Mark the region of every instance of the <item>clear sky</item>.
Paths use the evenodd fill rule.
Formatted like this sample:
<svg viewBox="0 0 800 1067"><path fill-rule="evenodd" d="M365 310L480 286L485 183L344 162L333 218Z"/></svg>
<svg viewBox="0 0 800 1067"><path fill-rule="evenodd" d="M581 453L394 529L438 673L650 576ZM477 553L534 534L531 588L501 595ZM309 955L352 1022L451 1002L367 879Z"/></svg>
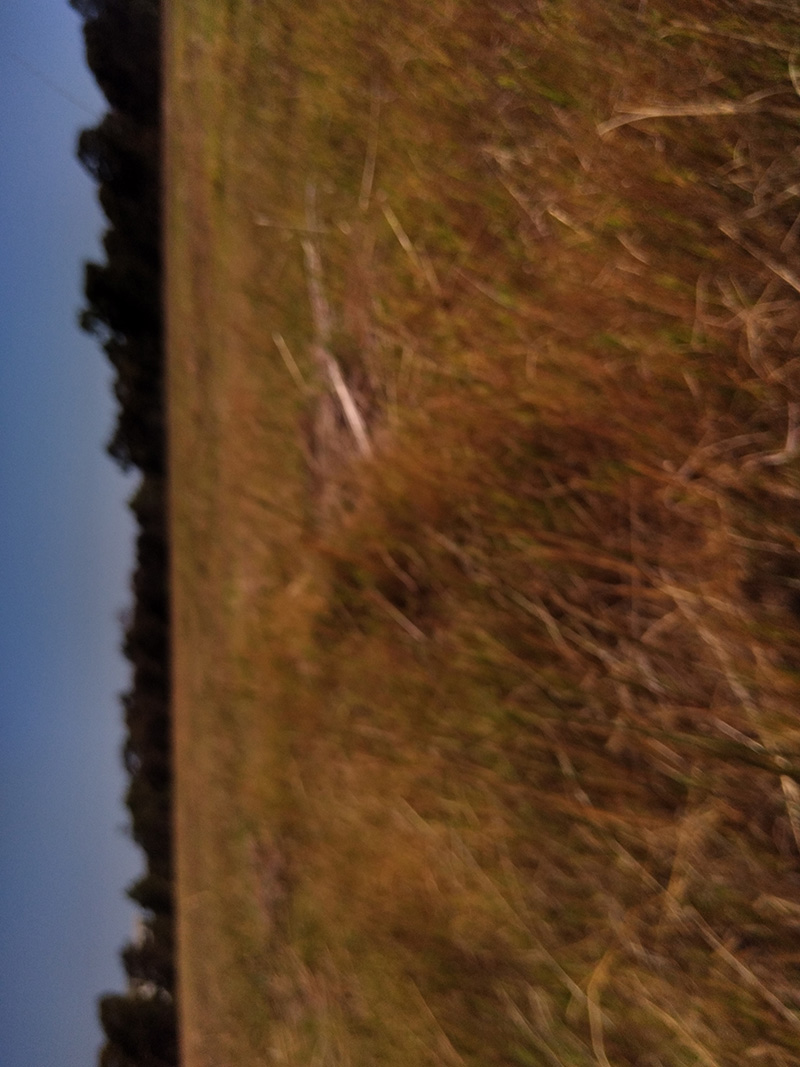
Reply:
<svg viewBox="0 0 800 1067"><path fill-rule="evenodd" d="M131 934L135 912L122 891L142 869L141 855L125 835L124 780L118 757L122 736L118 694L127 686L128 670L118 651L121 635L118 614L128 605L133 528L124 503L134 488L103 454L114 416L109 376L101 351L76 328L83 260L97 256L102 223L92 183L73 159L77 130L95 122L105 108L84 63L79 19L64 0L0 0L0 1064L4 1067L85 1067L95 1062L101 1037L95 1014L98 994L125 987L117 953Z"/></svg>

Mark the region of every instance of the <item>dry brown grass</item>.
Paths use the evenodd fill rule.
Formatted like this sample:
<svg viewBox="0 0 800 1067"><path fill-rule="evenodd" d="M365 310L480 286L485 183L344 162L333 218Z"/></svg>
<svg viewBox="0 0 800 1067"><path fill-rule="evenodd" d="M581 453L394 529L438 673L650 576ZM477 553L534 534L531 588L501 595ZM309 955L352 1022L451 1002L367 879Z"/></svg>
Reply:
<svg viewBox="0 0 800 1067"><path fill-rule="evenodd" d="M780 2L452 4L197 3L172 5L167 36L167 224L181 1010L186 1066L485 1064L785 1066L800 1058L798 600L797 179L796 12ZM370 458L330 379L331 358L364 422Z"/></svg>

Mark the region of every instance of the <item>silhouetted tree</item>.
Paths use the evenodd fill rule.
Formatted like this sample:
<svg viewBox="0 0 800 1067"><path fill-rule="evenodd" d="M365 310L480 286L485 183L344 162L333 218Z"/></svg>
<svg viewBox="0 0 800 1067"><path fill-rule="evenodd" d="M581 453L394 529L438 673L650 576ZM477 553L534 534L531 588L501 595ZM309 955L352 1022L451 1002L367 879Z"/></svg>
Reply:
<svg viewBox="0 0 800 1067"><path fill-rule="evenodd" d="M120 1054L142 1067L169 1067L176 1062L177 1051L174 1009L170 999L157 992L153 995L139 992L126 995L109 995L101 998L99 1004L100 1021L110 1045L119 1050Z"/></svg>
<svg viewBox="0 0 800 1067"><path fill-rule="evenodd" d="M132 686L122 699L126 728L122 757L130 779L125 801L130 813L132 835L145 851L146 872L127 892L148 913L139 938L123 949L122 958L130 982L127 993L104 996L99 1002L100 1017L107 1040L100 1052L100 1067L175 1067L178 1055L175 980L172 869L172 765L170 745L170 625L165 480L164 372L161 241L160 0L69 0L83 18L87 61L110 107L102 121L79 135L76 156L99 185L98 197L109 223L103 239L104 261L87 263L84 274L84 306L79 317L82 327L98 339L115 373L114 390L119 414L107 450L124 469L138 468L143 478L129 505L140 526L136 544L136 568L131 582L134 604L126 620L122 648L132 665Z"/></svg>

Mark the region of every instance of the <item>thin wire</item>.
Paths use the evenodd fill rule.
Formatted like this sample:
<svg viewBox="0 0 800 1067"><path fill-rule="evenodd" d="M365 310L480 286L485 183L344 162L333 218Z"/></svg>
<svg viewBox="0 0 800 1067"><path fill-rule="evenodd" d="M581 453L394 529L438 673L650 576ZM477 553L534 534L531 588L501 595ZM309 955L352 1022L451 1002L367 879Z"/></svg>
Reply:
<svg viewBox="0 0 800 1067"><path fill-rule="evenodd" d="M15 61L37 79L54 92L88 115L95 119L99 117L100 108L92 108L84 102L55 82L28 61L16 53L2 50L0 54L4 54Z"/></svg>

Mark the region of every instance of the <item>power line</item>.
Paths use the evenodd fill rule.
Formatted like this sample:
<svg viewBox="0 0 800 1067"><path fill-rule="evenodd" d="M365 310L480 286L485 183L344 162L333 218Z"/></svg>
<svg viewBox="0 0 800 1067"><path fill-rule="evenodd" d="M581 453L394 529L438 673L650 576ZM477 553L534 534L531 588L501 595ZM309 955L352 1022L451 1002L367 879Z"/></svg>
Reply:
<svg viewBox="0 0 800 1067"><path fill-rule="evenodd" d="M16 53L3 50L3 54L12 59L30 74L58 95L94 119L98 117L98 109L94 109L57 83L28 61Z"/></svg>

